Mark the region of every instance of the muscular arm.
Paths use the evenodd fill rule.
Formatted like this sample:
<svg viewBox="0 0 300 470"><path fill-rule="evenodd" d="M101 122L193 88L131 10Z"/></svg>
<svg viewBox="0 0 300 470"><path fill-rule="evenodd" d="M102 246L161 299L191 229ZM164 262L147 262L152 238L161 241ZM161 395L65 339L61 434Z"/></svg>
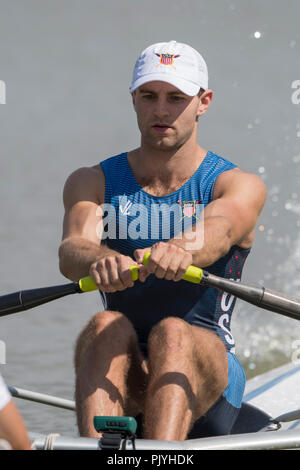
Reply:
<svg viewBox="0 0 300 470"><path fill-rule="evenodd" d="M0 410L0 439L6 440L11 446L13 450L30 450L31 446L27 431L23 420L16 406L12 400L10 400L9 403Z"/></svg>
<svg viewBox="0 0 300 470"><path fill-rule="evenodd" d="M116 252L110 249L100 242L102 230L101 229L101 211L99 206L104 200L104 193L105 181L103 173L100 169L94 167L92 168L81 168L70 175L66 182L64 189L63 196L65 211L62 242L59 248L59 261L61 273L66 277L72 280L76 280L89 274L89 269L93 262Z"/></svg>
<svg viewBox="0 0 300 470"><path fill-rule="evenodd" d="M204 210L204 222L203 226L196 223L192 231L204 230L204 238L195 236L194 240L187 237L192 233L186 233L181 240L170 240L171 243L190 251L193 257L193 264L200 267L205 267L212 264L227 253L233 245L238 245L244 248L248 248L252 245L254 237L254 230L257 220L265 202L266 196L265 185L259 177L253 174L245 173L239 170L231 170L222 174L218 179L215 186L214 199Z"/></svg>
<svg viewBox="0 0 300 470"><path fill-rule="evenodd" d="M60 269L63 275L72 280L76 280L89 275L92 276L97 286L104 292L116 292L133 286L130 270L130 266L136 263L133 259L118 252L101 243L102 233L102 210L101 205L104 201L105 178L99 166L90 168L81 168L73 173L66 182L64 190L64 198L65 214L63 226L63 239L59 249L59 255Z"/></svg>

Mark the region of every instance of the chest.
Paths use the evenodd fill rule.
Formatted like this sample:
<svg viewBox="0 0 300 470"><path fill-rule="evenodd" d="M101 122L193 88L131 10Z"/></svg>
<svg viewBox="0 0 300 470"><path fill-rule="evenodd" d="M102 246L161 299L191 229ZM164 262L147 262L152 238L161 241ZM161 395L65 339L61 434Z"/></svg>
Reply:
<svg viewBox="0 0 300 470"><path fill-rule="evenodd" d="M174 178L164 178L152 180L145 178L138 181L139 184L144 191L152 196L159 197L169 195L175 192L181 188L188 181L189 177L184 177L182 178L178 177Z"/></svg>

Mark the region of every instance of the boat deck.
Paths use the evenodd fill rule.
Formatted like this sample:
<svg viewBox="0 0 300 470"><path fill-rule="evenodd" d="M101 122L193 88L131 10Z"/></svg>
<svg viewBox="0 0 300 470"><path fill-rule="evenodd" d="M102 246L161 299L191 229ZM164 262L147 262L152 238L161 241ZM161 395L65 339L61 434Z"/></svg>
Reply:
<svg viewBox="0 0 300 470"><path fill-rule="evenodd" d="M258 376L251 379L247 382L243 401L259 408L274 418L280 415L300 409L300 364L289 363ZM282 429L296 429L300 430L300 419L293 422L282 423Z"/></svg>

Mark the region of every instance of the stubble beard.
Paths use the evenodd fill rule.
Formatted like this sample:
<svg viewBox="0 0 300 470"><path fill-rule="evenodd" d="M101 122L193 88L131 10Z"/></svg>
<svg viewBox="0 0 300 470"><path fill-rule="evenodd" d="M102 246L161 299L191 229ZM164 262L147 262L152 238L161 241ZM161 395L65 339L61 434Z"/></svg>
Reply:
<svg viewBox="0 0 300 470"><path fill-rule="evenodd" d="M174 153L181 149L193 133L191 131L187 136L187 134L180 136L177 135L156 137L152 136L150 133L142 135L141 141L143 145L154 151L169 153Z"/></svg>

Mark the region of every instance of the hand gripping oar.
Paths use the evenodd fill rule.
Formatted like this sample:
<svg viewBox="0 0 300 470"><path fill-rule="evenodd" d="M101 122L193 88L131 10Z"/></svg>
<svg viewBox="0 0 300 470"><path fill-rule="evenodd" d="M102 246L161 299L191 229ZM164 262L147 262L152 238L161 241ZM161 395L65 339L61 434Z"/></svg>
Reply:
<svg viewBox="0 0 300 470"><path fill-rule="evenodd" d="M264 287L258 287L244 284L240 282L234 281L217 276L199 268L191 265L186 271L182 279L190 282L209 286L228 293L247 302L264 309L287 316L291 318L300 320L300 299L291 298ZM93 281L89 276L80 280L79 284L82 291L87 291L97 289ZM138 266L132 266L131 269L133 281L138 279ZM146 253L143 260L143 263L146 267L151 253Z"/></svg>
<svg viewBox="0 0 300 470"><path fill-rule="evenodd" d="M266 287L257 287L219 277L194 266L189 266L182 279L197 284L206 285L224 291L258 307L278 313L291 318L300 320L300 299L295 299L265 288ZM89 292L95 290L99 290L91 277L85 277L77 281L62 285L21 291L6 295L0 296L0 316L3 316L26 310L65 296L76 293ZM130 269L133 280L137 280L139 267L133 265ZM147 266L150 253L146 253L144 257L143 264Z"/></svg>

